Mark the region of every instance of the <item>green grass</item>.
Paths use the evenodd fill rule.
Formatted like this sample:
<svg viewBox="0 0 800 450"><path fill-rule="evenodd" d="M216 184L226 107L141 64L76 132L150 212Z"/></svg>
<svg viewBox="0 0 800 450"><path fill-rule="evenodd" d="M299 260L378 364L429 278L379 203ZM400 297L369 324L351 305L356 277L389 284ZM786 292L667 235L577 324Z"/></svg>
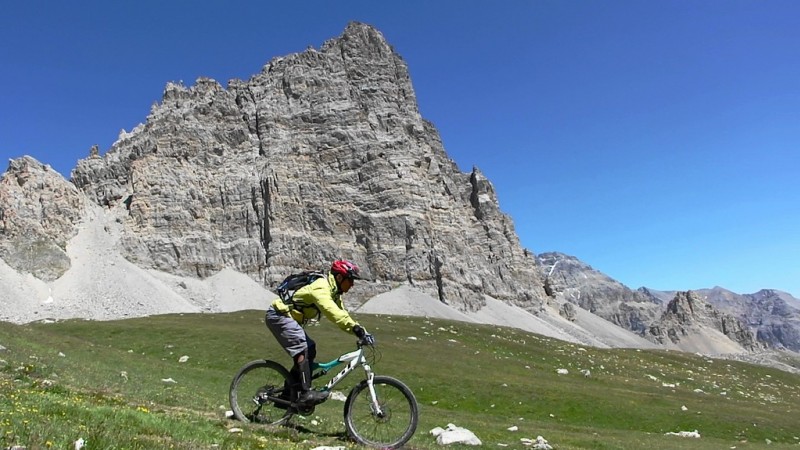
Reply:
<svg viewBox="0 0 800 450"><path fill-rule="evenodd" d="M593 348L575 345L516 330L431 319L360 315L359 319L377 337L382 359L373 366L377 373L397 377L412 388L421 406L420 428L407 447L415 450L440 448L428 431L452 423L472 430L487 448L524 448L519 439L543 436L557 449L695 449L800 448L800 377L770 368L676 352ZM296 428L274 428L240 423L226 419L228 385L238 368L252 359L269 358L286 364L290 362L263 325L263 312L250 311L226 314L169 315L108 322L76 321L21 326L0 322L0 344L8 348L0 356L0 449L19 444L30 449L72 449L77 438L86 439L86 449L137 449L154 448L199 449L309 449L323 445L359 448L343 438L342 403L332 400L320 405L312 416L295 419ZM308 330L319 346L319 361L327 361L353 348L354 339L325 322ZM334 389L345 393L361 379L358 370ZM668 432L699 430L700 439L664 435ZM457 449L473 447L452 444Z"/></svg>

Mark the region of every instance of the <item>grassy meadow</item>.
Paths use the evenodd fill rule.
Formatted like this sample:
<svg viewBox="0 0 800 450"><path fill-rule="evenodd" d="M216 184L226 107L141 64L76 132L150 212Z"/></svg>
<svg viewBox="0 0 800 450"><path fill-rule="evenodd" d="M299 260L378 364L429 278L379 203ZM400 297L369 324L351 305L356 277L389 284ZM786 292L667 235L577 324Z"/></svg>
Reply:
<svg viewBox="0 0 800 450"><path fill-rule="evenodd" d="M527 449L522 440L542 436L556 449L701 449L800 448L800 376L765 367L675 352L582 347L517 330L434 319L359 315L359 320L376 336L382 359L372 366L376 373L399 378L412 388L420 404L420 424L407 449L442 449L428 431L451 423L472 430L487 448ZM18 325L0 322L0 383L0 449L18 446L28 449L74 449L76 440L84 439L86 449L312 449L319 446L361 448L344 439L343 402L331 400L317 407L313 416L295 418L291 429L244 424L226 418L228 387L238 368L252 359L269 358L287 364L291 362L265 328L261 310L221 314L168 315L106 322L72 321ZM318 361L328 361L354 348L354 339L325 322L308 330L319 346ZM357 370L335 388L345 394L361 379ZM665 434L696 430L700 439ZM447 448L462 449L475 447L455 444ZM336 371L317 382L325 383Z"/></svg>

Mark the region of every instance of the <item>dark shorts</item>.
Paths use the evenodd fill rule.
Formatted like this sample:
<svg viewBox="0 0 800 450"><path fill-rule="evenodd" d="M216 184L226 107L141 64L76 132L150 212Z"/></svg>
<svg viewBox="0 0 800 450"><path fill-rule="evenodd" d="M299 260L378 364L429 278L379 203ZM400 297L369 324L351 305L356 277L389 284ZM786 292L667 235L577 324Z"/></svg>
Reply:
<svg viewBox="0 0 800 450"><path fill-rule="evenodd" d="M307 334L301 325L290 316L278 313L274 308L271 307L266 310L265 322L267 327L287 353L293 358L297 355L308 350L308 357L310 361L314 361L316 354L316 347L315 343Z"/></svg>

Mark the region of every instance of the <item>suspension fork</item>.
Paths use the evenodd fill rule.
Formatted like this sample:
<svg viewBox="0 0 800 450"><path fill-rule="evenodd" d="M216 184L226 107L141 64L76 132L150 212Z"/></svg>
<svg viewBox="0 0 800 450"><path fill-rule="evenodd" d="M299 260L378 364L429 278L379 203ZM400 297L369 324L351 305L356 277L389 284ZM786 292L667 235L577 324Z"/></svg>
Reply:
<svg viewBox="0 0 800 450"><path fill-rule="evenodd" d="M374 415L379 417L383 417L383 412L380 407L374 386L374 375L369 365L364 363L364 368L366 372L367 378L367 383L369 391L372 404L371 404Z"/></svg>

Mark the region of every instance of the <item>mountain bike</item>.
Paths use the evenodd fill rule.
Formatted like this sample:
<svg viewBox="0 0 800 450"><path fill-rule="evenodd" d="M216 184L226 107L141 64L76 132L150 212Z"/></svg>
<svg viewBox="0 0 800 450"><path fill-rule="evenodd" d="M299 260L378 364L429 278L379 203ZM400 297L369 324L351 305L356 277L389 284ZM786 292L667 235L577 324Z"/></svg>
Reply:
<svg viewBox="0 0 800 450"><path fill-rule="evenodd" d="M383 449L396 449L402 446L414 435L418 422L418 404L412 391L402 382L392 377L374 375L371 366L381 357L375 346L358 340L357 350L344 354L328 363L312 363L312 379L316 379L326 374L337 365L348 364L320 390L328 392L359 365L363 367L366 377L349 392L344 405L344 422L348 435L360 444ZM314 412L315 406L305 407L294 402L297 397L295 386L289 382L289 370L279 363L269 360L255 360L244 365L234 377L230 386L229 397L235 419L245 422L276 425L286 425L295 414L307 416Z"/></svg>

